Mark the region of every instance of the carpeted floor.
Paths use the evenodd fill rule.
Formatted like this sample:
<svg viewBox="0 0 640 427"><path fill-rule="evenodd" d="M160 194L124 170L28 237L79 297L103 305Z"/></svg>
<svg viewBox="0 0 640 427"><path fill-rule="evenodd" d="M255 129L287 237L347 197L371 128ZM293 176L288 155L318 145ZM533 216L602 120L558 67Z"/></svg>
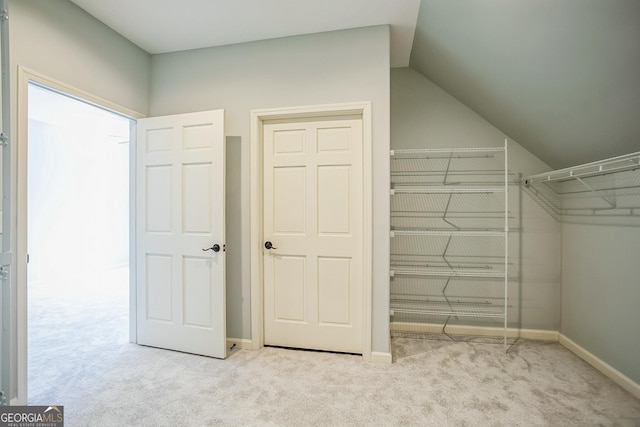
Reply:
<svg viewBox="0 0 640 427"><path fill-rule="evenodd" d="M501 345L399 338L393 340L394 363L390 365L366 363L359 356L270 348L257 351L235 350L225 361L134 345L127 342L128 325L126 300L116 293L104 292L97 297L32 292L30 296L29 405L64 405L66 426L205 426L209 425L304 426L597 426L640 426L640 401L558 344L532 341L518 342L505 356Z"/></svg>

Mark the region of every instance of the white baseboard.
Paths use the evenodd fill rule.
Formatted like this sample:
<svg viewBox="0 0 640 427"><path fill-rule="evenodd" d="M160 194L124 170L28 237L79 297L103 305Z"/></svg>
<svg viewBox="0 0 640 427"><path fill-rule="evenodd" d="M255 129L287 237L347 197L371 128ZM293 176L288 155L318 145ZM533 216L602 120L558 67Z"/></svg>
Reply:
<svg viewBox="0 0 640 427"><path fill-rule="evenodd" d="M239 349L250 350L254 349L252 340L248 339L234 338L227 338L226 340L228 349L235 344L235 348Z"/></svg>
<svg viewBox="0 0 640 427"><path fill-rule="evenodd" d="M504 328L496 327L485 327L457 325L447 325L447 332L451 334L499 337L504 335ZM558 331L510 328L507 328L507 338L519 338L535 340L552 341L558 341ZM427 334L441 333L442 329L442 324L429 324L398 322L391 322L390 327L391 332L411 331L412 333Z"/></svg>
<svg viewBox="0 0 640 427"><path fill-rule="evenodd" d="M392 362L392 354L389 352L371 352L370 358L367 360L373 363L378 363L391 364Z"/></svg>
<svg viewBox="0 0 640 427"><path fill-rule="evenodd" d="M559 343L571 351L605 375L640 400L640 385L593 354L562 334L559 334Z"/></svg>

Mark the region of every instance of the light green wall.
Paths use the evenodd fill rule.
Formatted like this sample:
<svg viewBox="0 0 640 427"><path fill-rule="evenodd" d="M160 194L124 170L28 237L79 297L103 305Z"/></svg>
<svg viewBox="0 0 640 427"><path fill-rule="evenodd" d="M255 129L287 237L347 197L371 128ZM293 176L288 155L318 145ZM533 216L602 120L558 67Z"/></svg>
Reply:
<svg viewBox="0 0 640 427"><path fill-rule="evenodd" d="M151 61L151 56L67 0L10 0L9 5L9 19L12 68L15 89L16 67L20 65L71 86L143 114L148 113L149 89L149 80Z"/></svg>
<svg viewBox="0 0 640 427"><path fill-rule="evenodd" d="M389 30L388 25L276 39L228 46L157 55L152 56L151 100L150 109L152 116L221 108L225 110L226 131L229 150L227 169L233 171L229 178L227 197L228 212L227 257L227 336L237 338L250 338L250 181L250 112L255 109L366 101L372 102L372 113L374 213L373 248L373 303L372 350L378 352L389 352L388 311L388 265L389 243L388 239L389 137Z"/></svg>
<svg viewBox="0 0 640 427"><path fill-rule="evenodd" d="M636 382L640 384L640 334L640 311L637 307L640 297L640 228L610 225L559 223L545 212L526 192L515 192L517 202L510 204L510 209L519 219L521 230L512 235L510 245L518 250L511 254L521 272L519 284L510 286L511 295L519 299L517 319L521 328L557 330ZM396 149L428 147L439 148L462 146L499 146L504 137L503 133L413 69L404 68L391 70L391 146ZM525 176L552 169L514 142L510 141L510 169Z"/></svg>
<svg viewBox="0 0 640 427"><path fill-rule="evenodd" d="M86 13L68 0L9 0L9 10L11 89L11 111L12 175L13 179L11 199L13 206L17 206L17 141L18 134L17 115L18 65L49 78L104 99L131 110L144 114L148 112L149 90L149 80L151 61L149 55ZM11 379L12 387L9 393L11 399L19 398L24 399L24 389L18 393L18 355L18 346L24 350L25 344L17 342L16 329L12 329ZM11 275L12 287L12 306L17 306L17 293L25 294L25 290L17 288L17 275L26 275L26 254L13 252L17 259L15 272ZM18 221L24 221L27 213L14 210L11 221L13 231L18 229ZM26 313L20 307L12 316L12 324L25 324ZM14 251L19 238L13 232L12 245Z"/></svg>
<svg viewBox="0 0 640 427"><path fill-rule="evenodd" d="M511 230L509 242L510 271L509 300L510 304L509 319L511 327L557 331L560 324L560 224L535 203L518 185L510 186L509 196L510 226ZM416 71L409 68L391 69L391 145L393 149L418 148L483 147L502 146L506 135ZM519 174L526 175L551 169L515 142L509 139L509 170L517 175L511 179L517 179Z"/></svg>
<svg viewBox="0 0 640 427"><path fill-rule="evenodd" d="M634 381L640 383L640 276L640 227L626 227L564 223L562 231L562 311L561 332L570 339L627 376Z"/></svg>
<svg viewBox="0 0 640 427"><path fill-rule="evenodd" d="M356 101L372 101L374 116L374 266L373 351L388 352L388 152L391 132L391 148L477 146L501 145L504 134L414 70L407 68L389 70L389 31L386 26L265 41L151 57L67 0L10 0L10 14L12 69L20 65L143 114L159 115L217 108L225 108L230 161L229 236L230 249L239 253L229 268L229 337L250 338L249 230L249 113L251 109ZM640 324L639 264L636 259L640 249L640 230L628 227L565 224L561 227L525 194L517 194L512 210L517 214L520 231L514 243L521 280L512 288L518 299L517 321L522 328L557 330L562 323L561 332L634 380L640 383L640 341L635 338ZM511 140L510 170L527 175L551 169ZM562 267L562 302L560 311L560 267ZM17 88L14 74L12 88ZM15 91L12 105L15 112Z"/></svg>

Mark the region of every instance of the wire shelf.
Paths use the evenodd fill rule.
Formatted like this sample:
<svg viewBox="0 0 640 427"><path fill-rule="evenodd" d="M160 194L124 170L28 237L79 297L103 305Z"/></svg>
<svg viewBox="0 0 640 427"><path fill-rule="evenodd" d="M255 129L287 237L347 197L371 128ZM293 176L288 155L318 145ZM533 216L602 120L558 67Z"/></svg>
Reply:
<svg viewBox="0 0 640 427"><path fill-rule="evenodd" d="M392 299L390 303L390 308L394 313L403 314L418 314L436 316L449 316L495 318L501 318L505 316L504 307L486 303L480 304L476 303L458 302L431 302L402 300Z"/></svg>
<svg viewBox="0 0 640 427"><path fill-rule="evenodd" d="M467 186L463 187L453 186L435 186L431 187L427 186L397 186L390 190L390 195L403 194L479 194L491 194L505 192L505 186L475 187Z"/></svg>
<svg viewBox="0 0 640 427"><path fill-rule="evenodd" d="M500 320L503 325L503 340L506 352L508 268L508 236L509 228L508 197L511 175L508 171L507 142L501 147L394 150L390 151L391 167L391 258L390 273L393 288L404 296L392 296L390 302L392 315L408 316L411 322L423 322L431 316L444 316L442 332L446 334L446 327L452 317L472 318L476 317ZM415 290L409 295L405 292L414 286ZM425 300L425 293L432 296Z"/></svg>
<svg viewBox="0 0 640 427"><path fill-rule="evenodd" d="M545 209L558 221L632 226L640 226L640 151L626 155L530 176L524 180L524 189Z"/></svg>
<svg viewBox="0 0 640 427"><path fill-rule="evenodd" d="M636 152L629 154L593 162L565 168L530 176L525 179L525 184L532 184L538 182L545 182L570 180L625 171L640 168L640 152Z"/></svg>
<svg viewBox="0 0 640 427"><path fill-rule="evenodd" d="M470 154L504 152L506 147L485 147L479 148L469 147L467 148L451 148L419 149L412 149L390 150L390 158L409 159L424 159L439 153L440 155L447 154L451 156L454 154Z"/></svg>
<svg viewBox="0 0 640 427"><path fill-rule="evenodd" d="M395 269L391 268L390 273L391 277L402 275L409 276L449 277L466 277L489 278L505 278L505 272L491 269L482 270L466 269L460 269L452 268L448 269L440 268L399 268Z"/></svg>
<svg viewBox="0 0 640 427"><path fill-rule="evenodd" d="M505 237L505 231L472 230L391 230L390 237L401 236L445 236L468 237Z"/></svg>

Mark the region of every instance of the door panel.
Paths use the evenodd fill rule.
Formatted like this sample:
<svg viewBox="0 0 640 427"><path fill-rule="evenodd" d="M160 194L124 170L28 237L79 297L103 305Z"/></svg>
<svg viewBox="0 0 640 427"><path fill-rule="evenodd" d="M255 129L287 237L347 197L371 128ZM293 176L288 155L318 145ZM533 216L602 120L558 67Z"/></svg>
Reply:
<svg viewBox="0 0 640 427"><path fill-rule="evenodd" d="M306 172L305 168L299 167L274 167L272 184L274 189L272 203L270 203L273 214L273 230L277 233L289 233L304 234L306 229L306 215L305 211L306 191Z"/></svg>
<svg viewBox="0 0 640 427"><path fill-rule="evenodd" d="M202 233L206 234L212 232L211 225L212 212L211 193L212 195L211 181L213 173L212 168L213 164L192 164L183 166L183 202L182 206L183 210L183 229L185 233L195 234Z"/></svg>
<svg viewBox="0 0 640 427"><path fill-rule="evenodd" d="M350 230L350 210L349 195L350 166L318 166L318 200L317 204L318 216L318 232L321 235L340 234L348 234Z"/></svg>
<svg viewBox="0 0 640 427"><path fill-rule="evenodd" d="M226 357L224 217L224 111L215 111L151 118L138 121L137 181L137 300L138 304L137 337L140 344L222 358ZM207 250L215 244L219 245L219 251Z"/></svg>
<svg viewBox="0 0 640 427"><path fill-rule="evenodd" d="M351 259L345 258L319 257L318 262L319 304L319 312L318 321L322 324L336 324L349 325L351 318Z"/></svg>
<svg viewBox="0 0 640 427"><path fill-rule="evenodd" d="M160 255L146 254L145 271L145 276L146 280L144 284L146 291L146 318L153 320L170 322L172 319L172 308L173 304L172 299L172 257L167 255Z"/></svg>
<svg viewBox="0 0 640 427"><path fill-rule="evenodd" d="M210 303L212 295L211 288L209 285L212 281L212 272L208 265L208 258L183 257L184 306L184 325L208 328L212 328L212 308Z"/></svg>
<svg viewBox="0 0 640 427"><path fill-rule="evenodd" d="M264 127L264 239L273 242L274 249L264 249L264 344L314 349L362 353L362 292L363 229L362 122L360 118L350 117L266 123Z"/></svg>
<svg viewBox="0 0 640 427"><path fill-rule="evenodd" d="M167 233L171 231L171 192L172 170L171 166L147 166L145 170L146 178L145 192L146 204L145 228L147 233L160 232L165 232Z"/></svg>
<svg viewBox="0 0 640 427"><path fill-rule="evenodd" d="M305 257L295 256L281 256L274 259L274 276L280 279L277 286L274 290L275 319L278 321L283 321L306 322L305 312L306 266L306 261Z"/></svg>

